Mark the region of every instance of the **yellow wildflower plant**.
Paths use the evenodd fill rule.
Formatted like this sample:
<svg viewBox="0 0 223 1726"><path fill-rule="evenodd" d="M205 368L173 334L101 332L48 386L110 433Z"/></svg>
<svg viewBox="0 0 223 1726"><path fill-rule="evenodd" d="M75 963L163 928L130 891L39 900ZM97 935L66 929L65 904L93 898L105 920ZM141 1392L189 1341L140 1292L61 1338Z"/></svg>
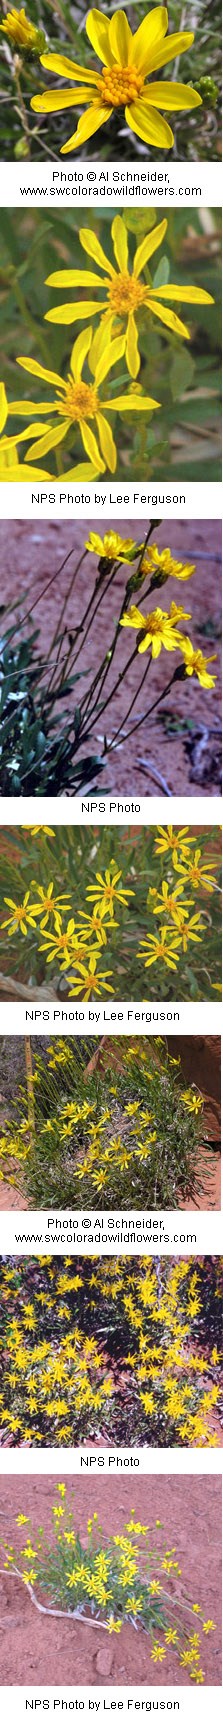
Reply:
<svg viewBox="0 0 223 1726"><path fill-rule="evenodd" d="M124 10L116 11L110 20L105 12L93 9L87 14L86 25L87 36L102 64L101 74L81 66L59 53L41 55L41 63L47 71L68 77L69 83L77 85L77 89L50 90L33 98L31 105L36 113L60 112L64 109L88 104L88 111L78 122L77 128L60 152L66 154L83 145L113 114L124 109L125 119L130 129L148 145L163 150L170 150L175 140L170 124L159 114L159 107L168 112L193 110L201 104L199 93L189 86L172 82L149 81L152 74L192 47L195 33L181 31L168 35L168 13L165 7L157 6L150 11L133 35Z"/></svg>
<svg viewBox="0 0 223 1726"><path fill-rule="evenodd" d="M181 1585L181 1596L165 1578L165 1592L159 1579L163 1569L164 1534L156 1534L161 1525L159 1520L150 1528L137 1524L141 1543L133 1546L127 1537L128 1523L124 1525L124 1531L105 1537L96 1514L88 1520L84 1536L76 1529L75 1498L69 1484L64 1486L66 1529L59 1530L57 1519L46 1540L44 1524L39 1531L37 1550L28 1547L28 1555L36 1558L35 1570L23 1570L24 1549L19 1549L17 1536L14 1546L9 1546L7 1539L1 1538L3 1569L20 1578L29 1591L33 1606L39 1608L39 1589L45 1613L59 1609L64 1617L81 1618L82 1625L95 1626L99 1637L101 1628L109 1634L121 1633L123 1625L134 1622L149 1639L149 1654L154 1664L162 1662L166 1655L166 1649L171 1645L176 1655L176 1662L188 1669L188 1681L194 1678L204 1681L205 1671L199 1666L203 1634L215 1630L212 1618L203 1621L202 1609L198 1608L201 1631L199 1638L190 1636L189 1627L193 1611L187 1584L183 1581ZM68 1543L72 1544L72 1568L66 1548ZM174 1567L177 1575L182 1574L177 1561ZM163 1595L162 1606L159 1598L160 1591ZM50 1507L54 1516L56 1507Z"/></svg>
<svg viewBox="0 0 223 1726"><path fill-rule="evenodd" d="M43 48L45 40L44 32L35 27L27 16L23 7L19 10L13 7L7 13L0 26L0 30L12 46L21 53L34 52L38 55Z"/></svg>
<svg viewBox="0 0 223 1726"><path fill-rule="evenodd" d="M44 830L32 838L30 829L21 828L18 834L16 868L11 850L8 858L8 836L2 846L0 873L2 897L2 958L7 973L9 940L11 969L17 973L22 948L22 983L35 975L38 993L46 977L48 964L53 964L53 991L57 994L62 974L67 996L86 999L108 992L116 996L121 984L124 998L139 1000L143 982L142 962L145 948L145 965L156 962L158 966L157 985L163 994L164 968L174 972L177 966L179 981L179 998L190 998L192 976L185 963L190 942L196 949L195 998L207 998L207 990L216 983L220 961L220 877L219 832L216 828L216 877L212 873L212 861L209 857L209 834L201 832L201 844L193 854L194 832L186 828L178 832L170 825L165 828L152 828L138 832L110 830L109 844L105 832L95 829L93 849L86 835L83 843L81 829L59 827L53 839L54 861L54 882L48 879L52 868L52 844ZM176 620L180 608L176 607L168 620L166 614L159 615L158 643L155 635L155 654L162 637L166 647L177 633ZM203 889L214 893L210 915L203 902ZM191 891L194 876L200 899ZM116 856L110 854L115 840ZM151 632L151 659L153 638Z"/></svg>
<svg viewBox="0 0 223 1726"><path fill-rule="evenodd" d="M36 404L25 401L14 401L10 406L9 412L14 415L31 416L36 412L44 413L48 416L55 415L59 418L59 425L49 422L42 434L29 448L29 459L35 460L59 446L76 427L81 435L84 448L95 470L100 471L101 458L110 472L114 473L116 468L117 454L112 432L105 410L116 412L148 412L158 408L160 404L148 396L131 393L114 397L104 401L99 398L99 374L102 382L102 366L92 366L94 381L85 381L82 376L83 368L91 347L92 331L91 326L79 335L73 346L70 359L70 369L65 380L57 373L43 366L31 358L18 357L17 362L25 371L51 385L56 389L56 398L51 402ZM120 338L115 343L117 360L120 356ZM31 426L30 435L39 429ZM95 423L99 445L93 428ZM107 355L103 375L107 369Z"/></svg>
<svg viewBox="0 0 223 1726"><path fill-rule="evenodd" d="M60 1448L66 1427L68 1445L96 1438L101 1420L109 1442L132 1444L137 1436L143 1444L203 1448L218 1443L214 1422L220 1394L220 1366L212 1361L213 1332L221 1338L222 1308L222 1261L190 1257L184 1259L138 1258L126 1268L125 1259L79 1258L79 1275L73 1275L73 1260L66 1257L62 1274L59 1259L31 1257L27 1263L19 1256L11 1269L11 1260L3 1259L0 1278L0 1317L4 1339L1 1363L0 1419L4 1442L13 1435L16 1444L24 1443L28 1427L30 1444L53 1443ZM144 1523L139 1534L135 1516L130 1518L124 1535L114 1535L127 1588L136 1575L137 1543L145 1527ZM174 1548L163 1551L161 1573L151 1571L152 1595L155 1581L163 1583L162 1570L168 1576L181 1574ZM128 1395L125 1404L117 1367L117 1357L128 1373ZM64 1502L54 1505L54 1519L60 1528L64 1521ZM202 1338L205 1342L205 1355L202 1351ZM193 1611L200 1611L195 1601Z"/></svg>

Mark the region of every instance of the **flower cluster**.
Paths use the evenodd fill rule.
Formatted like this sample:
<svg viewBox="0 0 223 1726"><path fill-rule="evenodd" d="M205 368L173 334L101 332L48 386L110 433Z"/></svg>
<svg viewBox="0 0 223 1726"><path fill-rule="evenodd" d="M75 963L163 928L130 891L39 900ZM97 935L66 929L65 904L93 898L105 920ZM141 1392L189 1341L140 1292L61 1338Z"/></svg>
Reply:
<svg viewBox="0 0 223 1726"><path fill-rule="evenodd" d="M0 1418L3 1435L16 1443L69 1445L82 1441L87 1433L93 1440L101 1435L120 1445L146 1442L151 1446L214 1446L218 1441L213 1422L219 1399L219 1369L221 1361L222 1318L222 1261L146 1257L140 1260L82 1258L75 1263L67 1254L65 1259L46 1257L2 1261L0 1282L1 1368Z"/></svg>
<svg viewBox="0 0 223 1726"><path fill-rule="evenodd" d="M52 1506L52 1534L47 1538L44 1530L33 1531L30 1517L22 1509L16 1516L16 1543L14 1547L6 1540L1 1540L5 1571L20 1577L30 1594L34 1605L39 1605L35 1585L41 1589L45 1612L49 1599L50 1606L89 1624L95 1621L98 1627L119 1634L124 1623L132 1623L150 1637L151 1655L154 1664L164 1661L171 1645L175 1651L177 1663L188 1668L188 1677L195 1683L205 1682L205 1672L201 1664L202 1638L215 1629L213 1619L205 1617L201 1607L188 1596L188 1590L183 1581L175 1544L166 1548L160 1518L156 1519L154 1528L140 1521L133 1508L123 1528L109 1538L104 1536L96 1510L88 1519L84 1540L76 1528L73 1508L69 1509L70 1493L63 1481L55 1485L56 1501ZM194 1613L200 1627L192 1630ZM22 1544L18 1547L18 1530Z"/></svg>
<svg viewBox="0 0 223 1726"><path fill-rule="evenodd" d="M38 847L32 845L32 829L18 831L18 863L10 854L10 843L2 846L0 869L3 895L2 937L6 931L7 952L10 946L18 968L25 965L25 975L36 972L38 983L47 978L47 966L53 966L53 994L63 982L67 997L89 1000L108 993L123 998L140 999L144 984L144 970L157 965L160 990L166 989L168 973L177 973L177 991L190 996L193 963L193 995L198 999L218 986L219 964L219 854L209 855L218 830L201 834L198 845L192 831L185 827L177 831L171 825L131 835L131 831L115 830L116 860L112 854L113 830L96 833L92 852L92 836L77 828L56 830L51 844L41 828L38 832ZM17 887L17 894L5 890L11 878ZM95 880L91 879L89 864L93 855ZM54 850L54 878L49 878ZM33 858L37 864L37 848L39 869L34 875ZM106 852L110 861L103 867L102 859ZM104 950L107 946L109 963L104 962ZM211 895L214 907L208 910ZM120 948L120 928L122 932L122 952ZM98 853L100 864L95 868ZM78 903L79 890L83 901Z"/></svg>
<svg viewBox="0 0 223 1726"><path fill-rule="evenodd" d="M66 478L94 479L103 472L115 473L117 464L117 451L110 416L137 415L147 415L162 406L158 400L144 391L139 377L142 355L137 341L153 316L169 331L178 337L189 339L191 332L174 310L174 303L182 301L192 305L213 305L213 296L200 286L167 282L165 257L163 261L163 286L151 280L150 267L151 259L164 238L167 230L166 218L151 228L136 247L133 261L129 260L127 216L116 215L111 224L114 263L105 253L93 227L80 229L79 238L81 247L93 263L94 269L72 268L51 273L47 280L48 286L75 288L75 298L49 311L45 316L51 323L66 325L89 320L73 343L68 370L65 375L27 355L17 356L17 364L33 378L50 387L51 399L7 401L4 383L1 387L0 415L2 476L15 477L15 466L18 461L18 477L33 478L36 462L59 450L59 465L63 458L63 444L71 451L78 437L88 461L78 465L78 451L75 447L75 467L67 467ZM126 387L119 389L117 377L106 386L106 378L122 360L125 364L124 381ZM19 462L17 447L19 443L29 441L24 464ZM19 421L18 428L11 437L7 431L7 419L11 416ZM50 477L42 466L36 469L40 478ZM30 421L30 425L20 432L20 418ZM89 290L90 298L80 299L81 288ZM92 318L97 318L96 331L92 326ZM97 301L96 292L105 296Z"/></svg>
<svg viewBox="0 0 223 1726"><path fill-rule="evenodd" d="M213 1162L212 1149L202 1120L204 1099L194 1084L186 1090L180 1057L170 1055L164 1039L119 1039L117 1055L106 1040L103 1045L95 1041L93 1060L89 1060L89 1050L81 1039L78 1054L73 1040L57 1037L42 1056L29 1048L27 1075L27 1093L21 1093L16 1108L13 1098L13 1125L8 1122L0 1139L0 1176L19 1186L34 1209L46 1209L49 1204L60 1209L72 1207L94 1209L96 1204L104 1201L107 1209L152 1207L173 1210L182 1201L211 1204Z"/></svg>

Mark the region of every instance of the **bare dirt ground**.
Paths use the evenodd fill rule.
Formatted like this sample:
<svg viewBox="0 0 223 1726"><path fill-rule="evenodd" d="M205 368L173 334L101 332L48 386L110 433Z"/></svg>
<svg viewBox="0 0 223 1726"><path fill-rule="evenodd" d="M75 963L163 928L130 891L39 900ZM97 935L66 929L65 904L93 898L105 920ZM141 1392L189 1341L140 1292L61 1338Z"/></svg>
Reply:
<svg viewBox="0 0 223 1726"><path fill-rule="evenodd" d="M207 1148L203 1146L203 1173L204 1191L202 1196L198 1191L196 1200L190 1203L190 1210L219 1210L221 1206L221 1082L220 1059L220 1038L211 1038L170 1037L169 1042L170 1053L181 1054L182 1070L186 1087L196 1082L205 1096L204 1127L208 1133L214 1153L214 1164L210 1181L205 1175ZM13 1117L13 1105L18 1087L25 1084L24 1038L7 1038L0 1041L0 1134L4 1131L5 1121ZM27 1204L18 1187L1 1180L0 1187L0 1211L27 1210ZM94 1038L92 1038L92 1060L103 1060L106 1056L107 1038L102 1040L101 1051ZM35 1039L35 1051L42 1054L47 1046L48 1039ZM113 1053L117 1063L118 1049L115 1039L109 1041L109 1059ZM188 1203L184 1200L180 1208L187 1211ZM200 1148L202 1152L202 1139Z"/></svg>
<svg viewBox="0 0 223 1726"><path fill-rule="evenodd" d="M221 1683L221 1476L150 1475L133 1479L97 1477L93 1480L75 1476L67 1478L67 1504L71 1504L71 1490L75 1488L75 1525L84 1541L87 1519L96 1510L105 1536L121 1531L134 1506L135 1518L150 1524L153 1531L157 1517L161 1520L165 1533L165 1546L176 1545L178 1559L182 1567L182 1577L177 1584L179 1595L184 1582L191 1600L199 1603L205 1619L214 1619L215 1631L203 1638L202 1665L205 1669L205 1685L215 1686ZM187 1670L177 1665L175 1652L168 1647L165 1663L154 1666L151 1660L149 1638L140 1630L134 1636L132 1626L124 1626L119 1636L110 1637L94 1626L46 1617L38 1614L21 1582L8 1574L0 1576L1 1649L0 1662L0 1681L1 1685L58 1686L138 1685L165 1689L167 1685L188 1686ZM0 1491L0 1535L15 1544L15 1516L21 1511L30 1516L34 1535L42 1522L48 1535L52 1529L50 1507L55 1501L55 1476L5 1476ZM192 1613L191 1630L196 1624Z"/></svg>
<svg viewBox="0 0 223 1726"><path fill-rule="evenodd" d="M220 645L221 623L221 534L219 521L163 523L151 536L161 549L168 543L174 556L197 564L193 579L184 585L170 579L162 592L161 602L167 610L172 599L193 614L193 625L187 624L193 640L206 654L217 653L215 669L219 678L217 690L208 694L194 678L178 684L165 700L165 708L179 718L193 719L198 743L196 765L192 763L178 734L171 738L165 735L161 723L145 722L128 743L128 747L110 756L100 780L100 787L116 794L149 795L160 789L159 774L163 775L169 793L189 796L219 794L217 767L218 737L211 735L212 729L220 720L221 657ZM70 550L79 555L92 527L101 534L111 528L111 521L102 518L98 521L68 523L11 521L2 521L0 525L0 565L1 603L17 600L28 586L31 604L39 600L33 615L33 623L40 625L41 647L46 656L59 618L61 603L67 591L73 560L58 577L59 564ZM79 663L80 669L94 670L109 644L110 633L123 595L124 581L123 571L114 579L114 589L102 603L87 644ZM105 722L108 738L122 721L139 682L138 659L127 675L119 693L113 699L103 722L99 720L92 742L96 748ZM81 569L72 598L67 606L66 621L70 631L79 622L96 575L96 560L89 554L85 569ZM162 654L153 662L150 683L151 700L160 694L168 680L170 660ZM124 537L134 536L139 542L148 530L148 521L118 521L113 524ZM120 629L116 661L117 674L125 664L130 650L128 633ZM55 581L44 598L40 598L44 584L55 569ZM146 683L136 712L143 712L148 704ZM115 679L111 672L110 690ZM154 605L160 602L156 591ZM204 731L200 738L200 721ZM69 703L73 711L73 696Z"/></svg>

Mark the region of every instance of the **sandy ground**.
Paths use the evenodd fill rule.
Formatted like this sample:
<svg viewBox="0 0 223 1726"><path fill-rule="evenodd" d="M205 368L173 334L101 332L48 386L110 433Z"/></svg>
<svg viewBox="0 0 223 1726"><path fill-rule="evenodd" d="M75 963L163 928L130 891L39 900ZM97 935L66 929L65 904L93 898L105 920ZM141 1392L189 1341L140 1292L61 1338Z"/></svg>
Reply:
<svg viewBox="0 0 223 1726"><path fill-rule="evenodd" d="M105 1535L120 1532L133 1507L137 1519L150 1524L152 1531L157 1517L162 1521L165 1531L165 1545L176 1545L178 1559L182 1567L182 1581L187 1588L192 1601L198 1601L205 1619L212 1618L215 1624L215 1632L203 1638L202 1657L206 1685L217 1686L221 1681L221 1476L197 1476L149 1475L129 1481L116 1474L114 1478L69 1478L67 1485L67 1501L70 1505L71 1491L75 1486L75 1525L84 1540L87 1520L92 1511L97 1511ZM56 1620L38 1615L21 1582L8 1574L0 1577L1 1649L0 1662L0 1681L1 1685L54 1686L139 1685L164 1689L168 1685L188 1686L187 1669L178 1667L174 1653L168 1648L165 1663L154 1666L151 1660L149 1640L141 1630L134 1637L132 1626L124 1626L119 1636L110 1638L96 1627ZM5 1477L0 1490L0 1535L15 1543L15 1515L21 1511L31 1516L34 1535L41 1521L49 1535L52 1528L50 1505L55 1502L55 1476ZM192 1614L191 1629L197 1627ZM182 1586L180 1578L177 1585L180 1593Z"/></svg>
<svg viewBox="0 0 223 1726"><path fill-rule="evenodd" d="M214 1164L210 1182L205 1180L205 1167L206 1151L204 1146L204 1195L197 1194L197 1200L190 1204L190 1210L219 1210L221 1206L221 1106L220 1038L209 1038L171 1037L169 1041L170 1053L181 1054L182 1069L186 1087L195 1082L201 1088L205 1097L204 1126L209 1135L214 1154ZM0 1053L0 1132L4 1130L5 1120L9 1118L18 1085L25 1083L24 1042L22 1038L7 1038L1 1040ZM17 1186L12 1186L2 1180L0 1184L0 1211L14 1211L28 1208ZM114 1061L117 1062L118 1048L115 1040L109 1042L109 1059L114 1053ZM97 1060L100 1052L98 1043L92 1037L92 1061ZM35 1039L35 1052L43 1052L44 1040ZM106 1059L107 1038L102 1040L102 1049L101 1060ZM185 1200L180 1207L185 1211L189 1208Z"/></svg>
<svg viewBox="0 0 223 1726"><path fill-rule="evenodd" d="M126 752L122 749L109 759L100 779L100 787L114 793L150 795L160 788L159 774L165 777L166 794L207 795L219 794L219 776L216 762L218 739L212 729L220 720L221 541L220 522L164 522L152 536L160 549L169 543L173 555L183 560L196 562L196 574L186 585L170 579L162 592L161 602L167 610L172 599L193 614L193 625L188 625L193 640L207 655L217 652L218 692L206 694L194 678L178 684L165 700L165 708L179 717L192 718L195 726L196 764L187 756L181 737L167 738L160 723L145 722L129 741ZM111 527L111 521L102 518L98 521L68 523L11 521L2 521L0 525L0 564L1 602L14 602L28 586L31 604L38 601L32 621L40 627L42 649L47 656L72 571L72 559L58 578L59 565L69 551L80 554L91 527L102 534ZM124 585L122 571L115 581L98 614L79 666L92 670L108 646L108 635L117 616ZM139 682L138 659L102 720L109 738L122 721ZM70 630L79 622L95 578L96 560L89 555L86 572L81 569L71 601L67 607L66 622ZM153 661L148 700L160 694L169 675L170 658L161 654L157 662ZM112 524L125 537L133 536L140 540L148 530L148 521L116 521ZM125 664L133 643L132 633L120 630L116 661L117 673ZM44 584L55 569L55 580L45 597L40 598ZM148 704L145 685L136 712L143 712ZM92 743L97 747L103 731L100 719ZM209 730L207 736L199 733L200 724ZM158 605L160 596L156 591L153 604ZM111 672L110 690L115 677Z"/></svg>

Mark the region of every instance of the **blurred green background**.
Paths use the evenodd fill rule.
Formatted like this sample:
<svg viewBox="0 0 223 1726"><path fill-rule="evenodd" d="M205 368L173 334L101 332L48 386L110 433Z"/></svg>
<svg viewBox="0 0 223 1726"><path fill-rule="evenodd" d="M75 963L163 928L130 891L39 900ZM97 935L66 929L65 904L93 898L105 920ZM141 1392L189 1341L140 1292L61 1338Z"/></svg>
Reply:
<svg viewBox="0 0 223 1726"><path fill-rule="evenodd" d="M221 478L221 415L220 392L221 360L221 215L219 210L189 210L169 210L167 235L152 264L151 278L147 267L147 279L157 282L157 268L163 279L205 287L214 297L215 305L181 307L191 330L190 343L167 331L147 311L140 314L141 387L161 403L161 409L152 415L110 415L118 450L117 478L147 480L152 476L178 479L215 481ZM78 236L79 227L92 225L108 255L113 258L111 227L114 211L103 209L103 218L96 208L92 214L82 208L62 215L17 210L1 212L0 320L3 379L9 400L46 399L46 387L17 367L16 355L26 354L66 376L73 342L81 327L81 297L86 297L85 290L76 290L80 304L80 322L69 328L44 323L44 312L69 296L45 286L45 278L56 268L83 266L83 253ZM82 458L83 449L76 427L61 448L57 464L53 451L43 463L55 476ZM129 235L129 248L133 258L136 241L166 213L161 206L157 212L123 211ZM130 381L123 359L112 370L101 389L101 398L105 400L129 388ZM9 417L6 431L11 435L27 422Z"/></svg>
<svg viewBox="0 0 223 1726"><path fill-rule="evenodd" d="M168 0L169 32L193 30L195 39L191 50L159 71L158 79L172 79L194 86L202 97L203 106L193 112L173 114L174 148L161 154L166 159L194 161L205 160L218 161L221 156L221 47L222 37L220 0ZM79 111L39 117L30 110L30 97L55 84L55 89L62 88L62 80L54 79L40 66L38 52L18 57L2 35L0 88L1 102L1 155L2 159L25 158L36 160L58 159L61 148L74 130ZM46 51L59 48L78 63L101 70L86 35L85 22L88 8L84 0L78 0L78 4L70 4L68 0L27 0L26 14L33 24L44 32L46 39ZM116 114L82 150L82 157L87 159L157 160L159 152L149 148L126 128L124 112L117 122ZM133 32L153 8L153 0L126 1L125 8ZM116 0L109 4L105 1L99 9L110 15L120 8ZM2 18L10 9L10 0L2 0Z"/></svg>

